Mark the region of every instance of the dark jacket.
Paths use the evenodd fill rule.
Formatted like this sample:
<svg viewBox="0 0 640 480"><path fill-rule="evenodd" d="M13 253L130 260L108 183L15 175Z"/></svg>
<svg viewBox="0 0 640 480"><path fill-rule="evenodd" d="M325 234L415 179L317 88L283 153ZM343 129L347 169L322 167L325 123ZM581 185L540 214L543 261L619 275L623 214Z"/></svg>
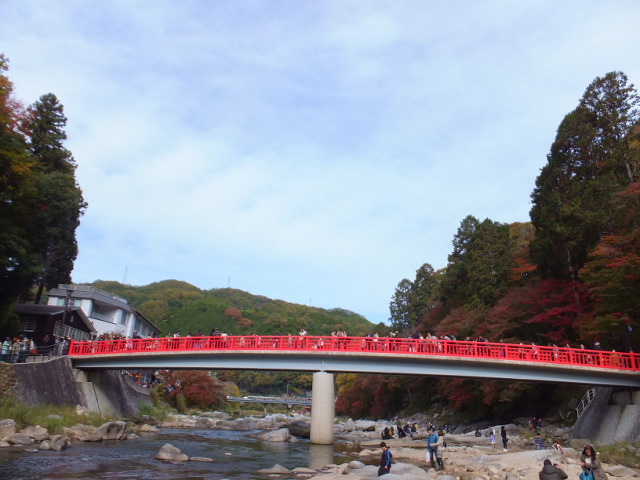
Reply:
<svg viewBox="0 0 640 480"><path fill-rule="evenodd" d="M390 468L392 461L391 462L392 455L389 449L387 449L382 452L380 464L381 467L386 467L388 466Z"/></svg>
<svg viewBox="0 0 640 480"><path fill-rule="evenodd" d="M563 470L558 468L553 465L549 464L545 464L542 469L539 473L539 480L563 480L568 478L568 476Z"/></svg>

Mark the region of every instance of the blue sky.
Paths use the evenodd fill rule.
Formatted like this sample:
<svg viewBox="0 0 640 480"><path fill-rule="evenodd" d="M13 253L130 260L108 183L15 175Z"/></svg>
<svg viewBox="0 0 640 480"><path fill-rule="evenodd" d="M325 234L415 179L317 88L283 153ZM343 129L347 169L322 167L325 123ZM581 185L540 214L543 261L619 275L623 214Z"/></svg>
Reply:
<svg viewBox="0 0 640 480"><path fill-rule="evenodd" d="M467 214L502 222L529 221L530 195L562 117L575 107L590 81L611 71L620 69L637 85L640 81L639 2L634 0L584 1L329 1L166 1L0 0L0 51L9 57L16 96L27 104L52 91L66 108L68 146L78 163L77 177L89 206L77 233L80 250L72 281L117 280L139 286L166 279L183 280L204 289L229 286L289 302L356 311L375 323L389 319L388 304L400 279L413 277L422 263L444 268L458 224Z"/></svg>

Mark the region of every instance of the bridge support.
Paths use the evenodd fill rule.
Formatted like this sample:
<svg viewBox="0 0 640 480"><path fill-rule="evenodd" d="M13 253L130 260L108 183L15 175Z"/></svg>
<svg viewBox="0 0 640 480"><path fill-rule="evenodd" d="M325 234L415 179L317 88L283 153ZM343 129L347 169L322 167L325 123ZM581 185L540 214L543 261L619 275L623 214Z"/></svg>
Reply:
<svg viewBox="0 0 640 480"><path fill-rule="evenodd" d="M334 378L333 374L322 372L313 373L312 392L311 423L310 440L312 444L330 445L334 443L335 400L335 395Z"/></svg>

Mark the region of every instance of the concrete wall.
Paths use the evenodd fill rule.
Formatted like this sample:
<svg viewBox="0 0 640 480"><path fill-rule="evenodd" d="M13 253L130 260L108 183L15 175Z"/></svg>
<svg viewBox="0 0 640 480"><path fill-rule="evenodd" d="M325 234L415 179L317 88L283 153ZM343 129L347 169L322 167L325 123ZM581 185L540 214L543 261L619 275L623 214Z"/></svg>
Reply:
<svg viewBox="0 0 640 480"><path fill-rule="evenodd" d="M118 371L97 371L87 372L73 369L69 357L60 357L50 361L37 363L13 364L15 374L18 382L14 393L28 405L46 404L59 405L81 405L92 411L111 417L124 417L136 415L141 404L151 404L150 394L144 392L140 392L128 385L124 376Z"/></svg>
<svg viewBox="0 0 640 480"><path fill-rule="evenodd" d="M588 405L571 430L574 438L584 438L600 444L609 444L617 442L640 442L640 391L632 392L614 393L612 387L599 387L594 398Z"/></svg>

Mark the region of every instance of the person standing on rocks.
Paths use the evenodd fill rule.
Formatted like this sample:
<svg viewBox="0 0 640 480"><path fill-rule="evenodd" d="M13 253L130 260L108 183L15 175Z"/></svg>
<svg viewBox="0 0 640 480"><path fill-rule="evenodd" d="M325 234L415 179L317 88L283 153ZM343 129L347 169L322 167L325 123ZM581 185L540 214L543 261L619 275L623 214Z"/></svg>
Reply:
<svg viewBox="0 0 640 480"><path fill-rule="evenodd" d="M595 480L608 480L608 477L603 468L597 456L593 446L589 444L586 444L581 452L580 459L582 469L585 474L592 473Z"/></svg>
<svg viewBox="0 0 640 480"><path fill-rule="evenodd" d="M436 469L436 464L438 445L439 438L433 426L428 427L427 447L428 449L428 458L427 462L430 463L432 468Z"/></svg>
<svg viewBox="0 0 640 480"><path fill-rule="evenodd" d="M508 440L506 428L503 424L503 426L501 426L501 435L503 447L503 451L507 451L508 449Z"/></svg>
<svg viewBox="0 0 640 480"><path fill-rule="evenodd" d="M563 470L558 468L557 464L552 464L549 459L545 459L543 463L543 467L539 474L539 480L564 480L568 478L568 475Z"/></svg>
<svg viewBox="0 0 640 480"><path fill-rule="evenodd" d="M390 473L392 455L389 448L385 442L380 442L380 446L382 449L382 453L381 457L380 466L378 470L378 476L381 476Z"/></svg>

